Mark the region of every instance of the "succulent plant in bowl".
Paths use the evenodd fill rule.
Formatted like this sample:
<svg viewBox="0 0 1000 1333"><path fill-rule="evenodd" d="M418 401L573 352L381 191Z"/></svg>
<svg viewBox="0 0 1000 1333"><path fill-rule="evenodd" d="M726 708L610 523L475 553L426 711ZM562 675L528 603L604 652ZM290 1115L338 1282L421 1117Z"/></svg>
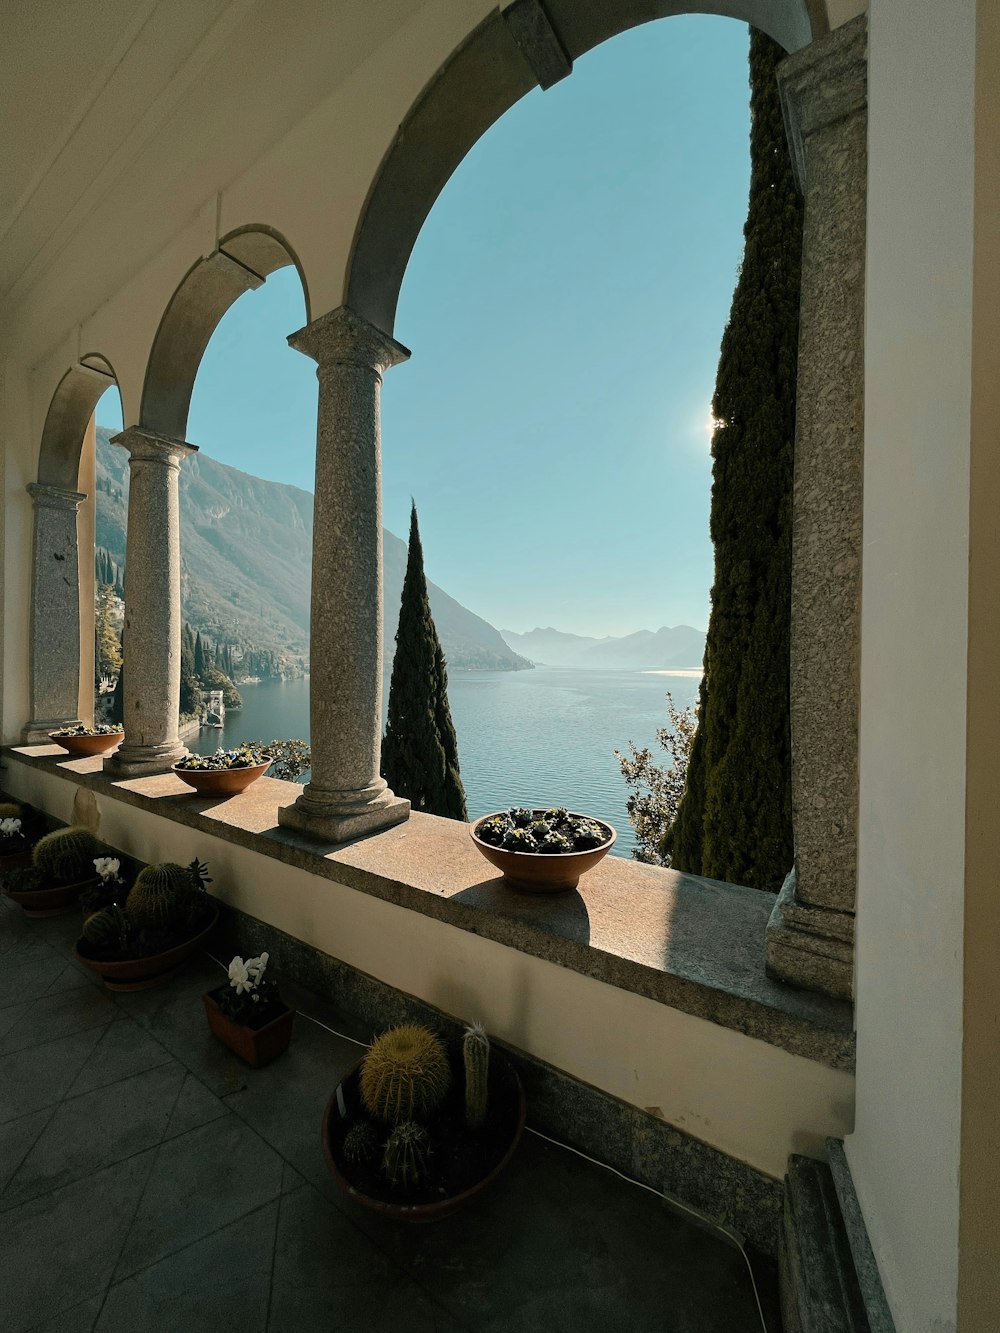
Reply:
<svg viewBox="0 0 1000 1333"><path fill-rule="evenodd" d="M264 774L272 761L272 756L264 752L258 744L245 743L228 749L219 748L213 755L206 756L191 754L173 765L173 772L183 781L205 795L233 795L242 791Z"/></svg>
<svg viewBox="0 0 1000 1333"><path fill-rule="evenodd" d="M618 836L612 826L596 819L558 807L539 809L515 807L482 818L470 827L473 843L485 858L502 871L505 882L535 892L556 892L576 887L581 875L596 864L609 850Z"/></svg>

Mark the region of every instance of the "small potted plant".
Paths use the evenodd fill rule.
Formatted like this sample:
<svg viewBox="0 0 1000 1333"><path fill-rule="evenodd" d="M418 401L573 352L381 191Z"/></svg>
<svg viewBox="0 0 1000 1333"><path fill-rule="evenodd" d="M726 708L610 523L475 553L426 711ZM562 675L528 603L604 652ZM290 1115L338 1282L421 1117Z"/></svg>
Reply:
<svg viewBox="0 0 1000 1333"><path fill-rule="evenodd" d="M93 727L88 727L81 723L76 725L63 727L49 733L49 739L66 750L75 757L86 757L104 754L117 746L124 737L123 728L119 725L100 724Z"/></svg>
<svg viewBox="0 0 1000 1333"><path fill-rule="evenodd" d="M253 1068L258 1068L272 1061L286 1049L290 1041L295 1011L283 1002L276 985L271 978L264 975L269 955L265 951L257 958L243 959L236 955L230 964L228 982L202 996L211 1032Z"/></svg>
<svg viewBox="0 0 1000 1333"><path fill-rule="evenodd" d="M0 873L22 866L30 865L31 859L31 846L25 832L25 823L21 806L12 802L0 802Z"/></svg>
<svg viewBox="0 0 1000 1333"><path fill-rule="evenodd" d="M93 861L104 849L96 837L85 827L71 826L47 834L36 843L31 854L31 866L12 872L5 881L5 892L30 916L49 916L69 910L82 893L95 884L97 878Z"/></svg>
<svg viewBox="0 0 1000 1333"><path fill-rule="evenodd" d="M93 863L96 876L95 882L81 893L79 903L84 915L84 919L105 908L123 902L126 891L126 882L121 873L121 861L119 857L102 856L94 859Z"/></svg>
<svg viewBox="0 0 1000 1333"><path fill-rule="evenodd" d="M473 1023L460 1042L445 1043L426 1026L405 1026L389 1030L376 1040L361 1062L349 1071L328 1102L323 1124L323 1153L333 1177L350 1197L377 1213L402 1221L431 1222L448 1215L490 1183L511 1159L526 1121L524 1094L516 1071L501 1052L493 1049L483 1027Z"/></svg>
<svg viewBox="0 0 1000 1333"><path fill-rule="evenodd" d="M576 888L581 875L598 863L614 845L617 835L612 825L559 807L546 809L515 808L485 816L469 827L472 840L478 851L503 873L504 880L515 887L538 893L558 892Z"/></svg>
<svg viewBox="0 0 1000 1333"><path fill-rule="evenodd" d="M211 796L231 795L240 793L265 773L273 759L259 745L248 743L229 749L218 749L212 756L189 755L173 765L173 771L181 780L201 794Z"/></svg>
<svg viewBox="0 0 1000 1333"><path fill-rule="evenodd" d="M205 941L218 920L218 907L206 891L208 869L196 859L187 868L170 862L146 866L137 876L122 905L116 902L88 916L76 946L76 960L101 976L110 990L125 991L145 989L158 984Z"/></svg>

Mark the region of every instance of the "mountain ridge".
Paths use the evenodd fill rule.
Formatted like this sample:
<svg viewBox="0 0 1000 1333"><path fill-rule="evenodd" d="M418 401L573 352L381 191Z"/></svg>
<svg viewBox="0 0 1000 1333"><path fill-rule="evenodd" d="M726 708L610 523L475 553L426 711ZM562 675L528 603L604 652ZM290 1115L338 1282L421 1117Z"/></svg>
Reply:
<svg viewBox="0 0 1000 1333"><path fill-rule="evenodd" d="M550 627L537 627L523 635L503 628L500 635L512 649L540 665L641 670L688 669L700 668L704 658L705 632L684 624L675 626L662 626L655 631L643 629L624 636L607 636L600 638L572 634Z"/></svg>

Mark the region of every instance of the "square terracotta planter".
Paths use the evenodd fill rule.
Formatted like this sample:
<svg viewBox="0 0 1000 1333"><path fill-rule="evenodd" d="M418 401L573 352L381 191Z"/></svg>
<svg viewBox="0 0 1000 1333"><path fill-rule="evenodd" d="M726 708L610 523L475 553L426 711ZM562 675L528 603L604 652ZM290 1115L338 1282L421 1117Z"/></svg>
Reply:
<svg viewBox="0 0 1000 1333"><path fill-rule="evenodd" d="M215 998L216 991L202 995L210 1029L214 1036L224 1043L251 1067L258 1068L269 1063L285 1051L290 1042L295 1010L287 1006L273 1019L265 1025L256 1029L244 1024L236 1023L219 1008Z"/></svg>

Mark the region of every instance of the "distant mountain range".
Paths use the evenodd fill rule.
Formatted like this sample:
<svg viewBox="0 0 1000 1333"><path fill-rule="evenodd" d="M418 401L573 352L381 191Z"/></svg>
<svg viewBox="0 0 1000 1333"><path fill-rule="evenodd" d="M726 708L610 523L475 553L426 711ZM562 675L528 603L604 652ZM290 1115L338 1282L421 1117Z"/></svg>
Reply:
<svg viewBox="0 0 1000 1333"><path fill-rule="evenodd" d="M254 477L199 453L185 459L180 469L181 569L183 616L192 626L216 641L276 652L291 672L303 669L308 663L313 512L313 495L299 488ZM518 670L532 664L506 643L497 630L429 581L431 608L450 669ZM105 548L116 563L125 564L128 490L128 453L108 443L112 431L97 427L97 546ZM391 661L407 556L406 542L383 529L386 658Z"/></svg>
<svg viewBox="0 0 1000 1333"><path fill-rule="evenodd" d="M643 670L701 668L704 656L705 633L689 626L680 625L675 627L664 626L656 631L642 630L623 637L592 638L566 633L553 628L536 628L524 635L502 629L502 637L513 650L539 665Z"/></svg>

